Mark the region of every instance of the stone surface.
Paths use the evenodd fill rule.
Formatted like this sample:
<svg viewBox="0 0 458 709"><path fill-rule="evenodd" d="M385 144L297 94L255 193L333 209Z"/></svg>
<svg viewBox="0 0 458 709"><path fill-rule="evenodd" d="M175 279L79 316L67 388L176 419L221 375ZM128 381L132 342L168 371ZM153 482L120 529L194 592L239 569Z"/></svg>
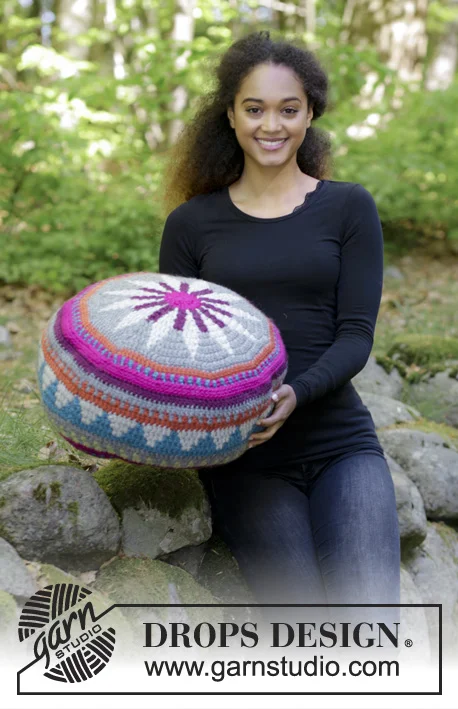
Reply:
<svg viewBox="0 0 458 709"><path fill-rule="evenodd" d="M361 392L365 392L377 394L390 397L396 399L400 397L403 390L403 379L395 367L389 375L377 362L374 356L370 356L364 368L351 380L361 397Z"/></svg>
<svg viewBox="0 0 458 709"><path fill-rule="evenodd" d="M118 552L121 533L119 520L106 495L87 471L62 465L49 465L16 473L0 483L0 532L24 559L44 561L55 564L62 568L81 571L94 569Z"/></svg>
<svg viewBox="0 0 458 709"><path fill-rule="evenodd" d="M458 375L454 377L449 377L450 367L445 370L438 373L426 380L412 384L410 388L410 397L412 401L421 400L423 406L428 405L428 418L441 422L444 422L454 427L458 427Z"/></svg>
<svg viewBox="0 0 458 709"><path fill-rule="evenodd" d="M384 270L384 278L390 278L398 280L404 280L405 276L404 275L400 269L394 266L387 266Z"/></svg>
<svg viewBox="0 0 458 709"><path fill-rule="evenodd" d="M428 624L425 609L418 607L406 608L401 608L400 623L400 645L403 646L406 639L411 639L414 643L405 653L406 659L411 660L414 656L418 656L423 661L427 662L431 656L431 649ZM401 591L400 604L424 604L423 599L410 574L404 564L401 564Z"/></svg>
<svg viewBox="0 0 458 709"><path fill-rule="evenodd" d="M0 590L7 592L17 597L26 599L36 591L37 587L31 575L23 561L18 554L14 547L5 540L0 537Z"/></svg>
<svg viewBox="0 0 458 709"><path fill-rule="evenodd" d="M397 461L411 480L416 484L422 497L427 517L431 519L458 520L458 452L452 448L437 434L403 428L378 431L378 436L381 444L385 451Z"/></svg>
<svg viewBox="0 0 458 709"><path fill-rule="evenodd" d="M12 342L10 334L7 328L1 325L0 326L0 348L5 348L10 347L12 346Z"/></svg>
<svg viewBox="0 0 458 709"><path fill-rule="evenodd" d="M184 510L179 517L175 517L140 502L136 508L128 508L123 511L122 518L122 543L123 553L128 556L146 556L153 559L166 553L172 552L183 547L200 544L210 538L212 532L210 506L207 499L202 509L190 507Z"/></svg>
<svg viewBox="0 0 458 709"><path fill-rule="evenodd" d="M0 590L0 640L9 640L12 634L14 630L17 639L17 624L19 617L19 612L14 596L3 590Z"/></svg>
<svg viewBox="0 0 458 709"><path fill-rule="evenodd" d="M418 545L423 541L427 533L427 519L422 497L417 487L402 470L393 470L389 461L389 466L391 471L395 489L396 502L402 547L406 548Z"/></svg>
<svg viewBox="0 0 458 709"><path fill-rule="evenodd" d="M444 648L454 653L458 652L458 532L443 523L428 522L428 535L421 545L411 550L403 559L406 568L410 574L422 598L424 603L437 604L442 604L442 623ZM429 630L432 652L436 652L438 645L438 613L436 608L425 609Z"/></svg>
<svg viewBox="0 0 458 709"><path fill-rule="evenodd" d="M184 570L193 576L193 578L197 579L200 567L203 559L208 548L208 541L195 546L188 546L177 550L169 554L163 556L160 560L183 569Z"/></svg>
<svg viewBox="0 0 458 709"><path fill-rule="evenodd" d="M159 604L155 608L124 608L120 609L129 620L137 636L144 638L144 622L191 622L192 624L205 621L215 623L221 622L223 617L220 608L166 608L165 604L214 604L215 600L210 592L197 583L188 572L158 560L131 558L117 558L101 568L93 585L98 590L114 599L116 603L135 604Z"/></svg>
<svg viewBox="0 0 458 709"><path fill-rule="evenodd" d="M373 419L376 428L378 429L398 423L409 422L421 417L420 412L398 400L384 395L361 391L360 395L364 404L369 410Z"/></svg>

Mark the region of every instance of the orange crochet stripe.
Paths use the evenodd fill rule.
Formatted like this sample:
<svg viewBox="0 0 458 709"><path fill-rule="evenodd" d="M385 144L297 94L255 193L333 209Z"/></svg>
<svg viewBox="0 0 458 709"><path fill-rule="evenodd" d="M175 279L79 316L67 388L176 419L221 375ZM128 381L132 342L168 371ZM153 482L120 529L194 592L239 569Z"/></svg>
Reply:
<svg viewBox="0 0 458 709"><path fill-rule="evenodd" d="M158 412L152 416L138 413L142 407L134 406L132 410L128 410L126 405L112 397L111 402L102 399L103 391L96 392L95 389L82 380L66 366L52 350L45 330L42 336L42 347L45 361L55 374L58 380L63 383L68 390L76 396L95 405L108 413L114 413L142 424L158 425L176 430L192 430L199 431L204 430L211 431L217 429L226 429L228 424L239 425L261 414L265 408L263 405L254 405L243 415L237 414L232 422L208 422L207 416L203 415L203 422L194 416L190 418L183 415L185 419L179 422L176 414L171 417L165 412L161 419ZM67 375L70 371L71 376Z"/></svg>

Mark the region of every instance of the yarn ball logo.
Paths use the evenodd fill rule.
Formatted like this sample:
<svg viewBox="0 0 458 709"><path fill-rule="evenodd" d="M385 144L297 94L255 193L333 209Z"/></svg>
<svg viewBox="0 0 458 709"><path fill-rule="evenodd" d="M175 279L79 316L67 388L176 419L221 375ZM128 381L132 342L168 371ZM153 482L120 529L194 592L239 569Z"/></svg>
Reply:
<svg viewBox="0 0 458 709"><path fill-rule="evenodd" d="M59 682L70 683L80 682L90 679L106 667L113 653L115 642L115 630L111 627L103 628L100 621L95 614L92 602L84 600L93 593L85 587L69 583L50 585L32 595L25 604L20 616L18 628L19 639L21 642L34 635L34 652L36 660L46 659L44 676Z"/></svg>

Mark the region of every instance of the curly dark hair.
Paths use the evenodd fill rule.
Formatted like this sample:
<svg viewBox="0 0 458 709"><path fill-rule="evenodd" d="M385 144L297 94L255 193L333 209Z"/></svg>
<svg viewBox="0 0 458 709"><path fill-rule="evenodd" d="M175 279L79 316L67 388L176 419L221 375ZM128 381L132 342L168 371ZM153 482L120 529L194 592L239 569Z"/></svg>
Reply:
<svg viewBox="0 0 458 709"><path fill-rule="evenodd" d="M303 46L299 40L292 42L271 39L269 31L251 33L235 42L224 53L214 71L216 78L216 89L199 98L197 112L193 119L186 124L168 155L160 200L166 216L183 202L198 194L209 193L232 183L241 176L244 165L244 153L229 122L227 111L228 107L234 108L235 97L244 78L261 62L290 67L301 82L309 104L314 109L313 123L324 113L327 102L328 79L326 73L314 54ZM317 179L324 179L331 175L331 140L328 133L311 125L297 153L297 163L301 171Z"/></svg>

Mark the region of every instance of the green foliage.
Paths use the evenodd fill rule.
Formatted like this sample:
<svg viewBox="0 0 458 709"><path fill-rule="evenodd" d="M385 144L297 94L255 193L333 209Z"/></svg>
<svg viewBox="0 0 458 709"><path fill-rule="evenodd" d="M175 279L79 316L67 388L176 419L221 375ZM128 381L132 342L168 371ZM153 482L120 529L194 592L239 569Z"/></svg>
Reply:
<svg viewBox="0 0 458 709"><path fill-rule="evenodd" d="M345 140L346 149L336 160L337 179L361 182L372 194L377 204L384 229L385 236L393 240L406 240L410 246L430 240L447 238L451 241L458 239L458 201L457 197L458 177L454 155L458 131L454 112L458 101L458 81L446 91L434 92L411 92L401 89L403 105L382 128L377 128L373 137L362 140Z"/></svg>
<svg viewBox="0 0 458 709"><path fill-rule="evenodd" d="M116 3L116 19L104 22L97 7L92 27L70 40L55 22L49 47L40 42L41 21L36 15L36 2L27 8L10 2L0 19L0 232L2 243L0 282L41 286L56 294L69 295L98 280L120 273L157 270L159 245L163 224L158 197L173 119L189 120L202 93L211 90L208 71L235 38L255 29L272 28L264 17L254 26L248 8L242 11L227 0L199 0L192 42L171 42L175 5L152 0L145 2ZM424 240L447 240L458 249L455 149L457 133L455 118L458 89L456 84L444 92L408 91L372 48L359 49L340 43L341 21L346 2L318 0L316 36L300 35L316 51L329 76L329 110L319 123L332 134L335 150L335 179L361 182L375 197L387 239L408 247ZM370 110L361 107L358 100L369 71L376 77L373 89L383 86L383 97L375 110L374 136L360 140L351 137L351 127L365 120ZM434 36L452 16L444 0L431 3L427 25ZM174 91L183 86L188 100L183 110L173 111ZM123 71L114 71L113 53L122 47ZM75 59L75 47L88 49L84 59ZM403 105L393 111L392 100L401 96ZM288 28L284 38L296 38Z"/></svg>

